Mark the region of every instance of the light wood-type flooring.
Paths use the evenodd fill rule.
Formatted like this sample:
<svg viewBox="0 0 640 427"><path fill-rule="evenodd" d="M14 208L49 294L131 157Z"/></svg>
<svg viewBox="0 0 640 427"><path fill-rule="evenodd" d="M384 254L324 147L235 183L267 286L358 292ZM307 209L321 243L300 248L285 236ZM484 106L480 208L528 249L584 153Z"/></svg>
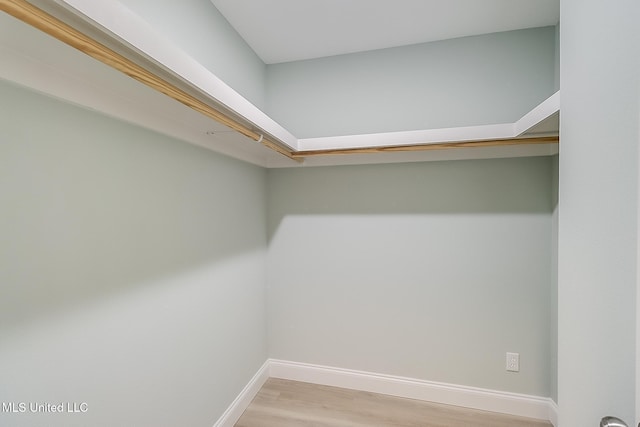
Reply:
<svg viewBox="0 0 640 427"><path fill-rule="evenodd" d="M493 413L371 393L272 378L266 382L250 405L235 425L239 427L404 427L551 427L550 423L527 418L508 416Z"/></svg>

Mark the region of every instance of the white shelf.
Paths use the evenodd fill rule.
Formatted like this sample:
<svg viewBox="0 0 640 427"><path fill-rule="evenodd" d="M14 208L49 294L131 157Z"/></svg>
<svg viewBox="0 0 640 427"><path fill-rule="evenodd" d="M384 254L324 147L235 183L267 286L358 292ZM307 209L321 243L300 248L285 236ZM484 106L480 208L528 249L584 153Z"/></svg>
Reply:
<svg viewBox="0 0 640 427"><path fill-rule="evenodd" d="M173 100L148 88L71 48L4 14L0 19L0 59L4 65L0 69L1 78L138 125L265 167L373 163L551 155L557 152L557 144L537 144L499 147L467 148L440 151L317 156L299 163L286 158L240 135ZM506 139L558 134L559 91L514 123L317 138L298 139L195 60L160 35L142 19L117 1L99 2L92 0L56 0L67 13L72 12L113 40L135 50L142 57L158 65L168 73L206 97L214 105L222 105L266 134L274 137L293 151L388 147Z"/></svg>
<svg viewBox="0 0 640 427"><path fill-rule="evenodd" d="M465 141L475 141L509 139L527 136L557 134L557 129L548 129L544 132L533 133L532 129L551 117L559 111L560 101L560 92L556 93L541 103L515 123L424 130L330 137L302 139L298 140L298 151L374 147L389 147L419 144L438 144Z"/></svg>

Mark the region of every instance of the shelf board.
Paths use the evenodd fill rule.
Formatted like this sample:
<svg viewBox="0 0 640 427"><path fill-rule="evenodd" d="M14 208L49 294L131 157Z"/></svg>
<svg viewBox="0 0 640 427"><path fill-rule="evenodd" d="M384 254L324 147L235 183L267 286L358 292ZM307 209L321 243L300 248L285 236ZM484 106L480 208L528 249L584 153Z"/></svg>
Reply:
<svg viewBox="0 0 640 427"><path fill-rule="evenodd" d="M117 1L97 4L94 0L60 0L59 5L46 11L61 22L54 30L67 23L82 27L85 32L78 31L83 45L75 47L91 55L97 46L105 45L107 54L92 55L97 61L38 31L5 15L0 16L3 31L0 35L0 57L3 62L0 77L59 98L264 167L276 167L420 161L472 158L550 155L557 153L560 94L556 93L514 123L356 135L298 139L185 53L158 34L148 24ZM26 3L22 0L0 0L3 10ZM66 33L60 39L73 46ZM224 120L213 121L219 110ZM149 80L157 80L161 84L149 85ZM82 49L89 39L90 49ZM133 81L128 76L136 78L144 84ZM123 61L129 68L121 69Z"/></svg>

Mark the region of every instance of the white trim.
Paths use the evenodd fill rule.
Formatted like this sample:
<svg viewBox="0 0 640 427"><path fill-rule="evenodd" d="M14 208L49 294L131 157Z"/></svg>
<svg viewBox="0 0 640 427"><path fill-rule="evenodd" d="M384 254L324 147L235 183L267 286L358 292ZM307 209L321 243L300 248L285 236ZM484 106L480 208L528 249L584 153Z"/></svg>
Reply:
<svg viewBox="0 0 640 427"><path fill-rule="evenodd" d="M212 427L233 427L268 378L279 378L383 394L475 409L550 421L554 426L558 427L558 406L552 399L548 398L431 381L332 367L272 359L268 359L216 423Z"/></svg>
<svg viewBox="0 0 640 427"><path fill-rule="evenodd" d="M505 139L514 137L513 124L488 125L407 131L328 137L308 138L298 140L299 151L303 151L354 148L364 148L386 146L397 146L419 144L430 144L463 141L474 141L492 139Z"/></svg>
<svg viewBox="0 0 640 427"><path fill-rule="evenodd" d="M500 413L528 417L543 420L549 420L553 410L552 400L548 398L449 384L353 370L278 360L269 360L269 373L270 377L294 380L402 397Z"/></svg>
<svg viewBox="0 0 640 427"><path fill-rule="evenodd" d="M558 91L552 95L529 112L516 122L513 124L514 130L514 137L520 136L526 133L530 129L554 114L560 110L560 92Z"/></svg>
<svg viewBox="0 0 640 427"><path fill-rule="evenodd" d="M549 420L554 427L558 427L558 406L554 400L550 399L549 400L549 417L548 415Z"/></svg>
<svg viewBox="0 0 640 427"><path fill-rule="evenodd" d="M270 360L267 360L250 381L214 425L213 427L233 427L240 417L269 377L270 365Z"/></svg>
<svg viewBox="0 0 640 427"><path fill-rule="evenodd" d="M558 91L534 108L520 119L513 123L447 128L367 134L327 137L307 138L298 140L299 151L306 151L354 148L387 147L420 144L426 145L433 144L450 143L464 141L477 141L499 139L508 139L527 136L526 132L558 111L560 107L560 92Z"/></svg>

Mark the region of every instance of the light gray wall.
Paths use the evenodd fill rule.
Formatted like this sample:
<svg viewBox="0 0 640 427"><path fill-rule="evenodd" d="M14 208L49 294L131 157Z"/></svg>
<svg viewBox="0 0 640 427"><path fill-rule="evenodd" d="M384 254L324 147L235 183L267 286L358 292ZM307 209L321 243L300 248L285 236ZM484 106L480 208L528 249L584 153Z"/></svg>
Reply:
<svg viewBox="0 0 640 427"><path fill-rule="evenodd" d="M638 51L640 44L640 1L624 0L613 3L594 0L562 0L560 30L562 105L559 177L559 276L558 280L559 316L559 369L558 376L559 420L562 427L598 425L600 418L606 415L620 416L631 426L640 420L635 413L636 321L638 186L638 169L640 62Z"/></svg>
<svg viewBox="0 0 640 427"><path fill-rule="evenodd" d="M135 425L140 426L211 426L267 359L264 282L266 243L264 170L0 82L0 284L0 402L87 402L87 414L0 414L0 425L95 426Z"/></svg>
<svg viewBox="0 0 640 427"><path fill-rule="evenodd" d="M265 108L265 65L209 0L185 0L175 1L139 0L118 0L155 27L157 31L177 45L239 93L259 108Z"/></svg>
<svg viewBox="0 0 640 427"><path fill-rule="evenodd" d="M271 65L267 65L267 113L299 138L502 123L513 122L554 92L555 27L541 28L484 35L319 59Z"/></svg>
<svg viewBox="0 0 640 427"><path fill-rule="evenodd" d="M560 24L555 26L555 39L554 62L554 90L556 91L560 90Z"/></svg>
<svg viewBox="0 0 640 427"><path fill-rule="evenodd" d="M551 260L551 269L550 312L551 313L550 322L550 397L558 404L558 206L559 202L558 198L559 162L559 156L552 156L552 185L551 189L552 203L551 238L551 246L550 250Z"/></svg>
<svg viewBox="0 0 640 427"><path fill-rule="evenodd" d="M544 396L550 396L550 360L551 190L552 174L550 158L525 158L408 164L268 170L269 209L268 296L269 352L270 357ZM505 372L505 353L509 351L521 353L521 373Z"/></svg>

